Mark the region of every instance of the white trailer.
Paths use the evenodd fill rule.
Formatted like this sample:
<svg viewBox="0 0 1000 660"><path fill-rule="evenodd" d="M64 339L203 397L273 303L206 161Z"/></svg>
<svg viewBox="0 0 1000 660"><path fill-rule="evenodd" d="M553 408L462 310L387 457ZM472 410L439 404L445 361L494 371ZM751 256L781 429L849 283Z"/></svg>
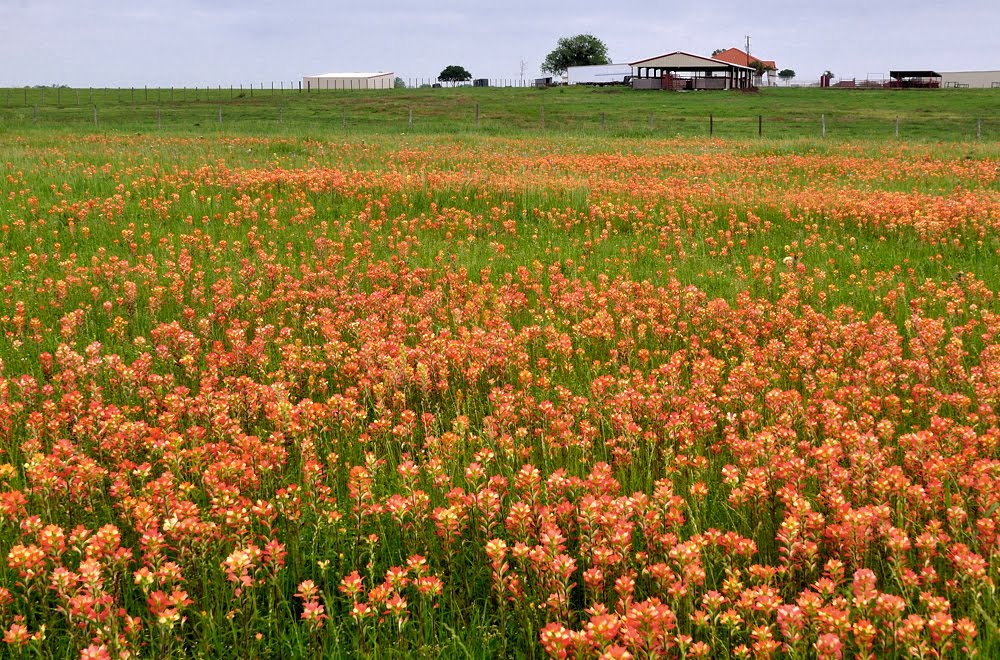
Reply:
<svg viewBox="0 0 1000 660"><path fill-rule="evenodd" d="M609 64L604 65L572 66L568 67L567 74L568 84L595 85L601 85L624 84L630 80L633 71L629 64Z"/></svg>

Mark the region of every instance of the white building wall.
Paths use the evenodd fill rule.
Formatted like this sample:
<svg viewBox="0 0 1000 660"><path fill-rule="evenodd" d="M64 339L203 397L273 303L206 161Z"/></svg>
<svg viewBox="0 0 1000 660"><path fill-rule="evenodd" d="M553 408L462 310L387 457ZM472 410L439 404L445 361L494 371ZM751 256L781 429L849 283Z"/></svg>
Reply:
<svg viewBox="0 0 1000 660"><path fill-rule="evenodd" d="M942 77L941 87L958 87L983 88L1000 87L1000 71L965 71L961 72L940 72Z"/></svg>
<svg viewBox="0 0 1000 660"><path fill-rule="evenodd" d="M580 84L599 84L622 83L624 79L632 74L632 70L630 64L611 64L607 65L572 66L567 69L567 83L571 85Z"/></svg>
<svg viewBox="0 0 1000 660"><path fill-rule="evenodd" d="M302 83L303 89L312 90L355 90L378 89L389 89L394 87L395 73L364 74L332 74L312 76L303 76Z"/></svg>

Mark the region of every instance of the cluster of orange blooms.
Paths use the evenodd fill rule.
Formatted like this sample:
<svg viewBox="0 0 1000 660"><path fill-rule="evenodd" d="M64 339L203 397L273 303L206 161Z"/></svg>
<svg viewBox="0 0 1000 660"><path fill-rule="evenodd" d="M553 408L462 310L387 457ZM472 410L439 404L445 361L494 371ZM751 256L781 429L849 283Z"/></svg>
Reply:
<svg viewBox="0 0 1000 660"><path fill-rule="evenodd" d="M546 653L555 658L967 656L1000 644L994 616L1000 555L1000 307L1000 191L995 160L896 146L879 151L849 146L786 155L715 141L628 143L425 138L406 143L259 139L102 138L36 144L19 137L5 153L0 248L0 622L8 649L47 648L94 659L204 652L205 638L276 655L283 634L315 650L349 638L360 655L379 645L440 649L474 603L485 603L493 653Z"/></svg>

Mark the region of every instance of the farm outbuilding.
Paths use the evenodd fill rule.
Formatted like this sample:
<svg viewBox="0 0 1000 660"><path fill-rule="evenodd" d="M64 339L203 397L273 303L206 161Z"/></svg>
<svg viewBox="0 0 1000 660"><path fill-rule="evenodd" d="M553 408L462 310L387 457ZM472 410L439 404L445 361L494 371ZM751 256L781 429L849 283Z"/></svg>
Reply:
<svg viewBox="0 0 1000 660"><path fill-rule="evenodd" d="M887 85L892 88L937 88L941 86L941 74L931 70L893 70L889 72L890 81Z"/></svg>
<svg viewBox="0 0 1000 660"><path fill-rule="evenodd" d="M742 50L735 48L730 48L712 55L713 59L754 68L760 66L764 73L755 75L756 84L773 84L771 77L777 70L777 64L772 60L763 60L753 56Z"/></svg>
<svg viewBox="0 0 1000 660"><path fill-rule="evenodd" d="M630 64L608 64L602 65L569 66L567 70L567 81L569 85L601 85L624 84L631 78L632 70Z"/></svg>
<svg viewBox="0 0 1000 660"><path fill-rule="evenodd" d="M630 63L633 70L632 84L634 89L701 90L749 89L753 87L755 72L753 68L684 52L678 51L671 53Z"/></svg>
<svg viewBox="0 0 1000 660"><path fill-rule="evenodd" d="M352 72L348 73L332 73L303 77L302 82L303 89L308 90L343 89L349 90L384 89L394 88L395 76L392 72L365 73Z"/></svg>
<svg viewBox="0 0 1000 660"><path fill-rule="evenodd" d="M970 71L948 72L940 72L942 86L948 88L964 87L973 88L1000 88L1000 71L995 70L993 71Z"/></svg>

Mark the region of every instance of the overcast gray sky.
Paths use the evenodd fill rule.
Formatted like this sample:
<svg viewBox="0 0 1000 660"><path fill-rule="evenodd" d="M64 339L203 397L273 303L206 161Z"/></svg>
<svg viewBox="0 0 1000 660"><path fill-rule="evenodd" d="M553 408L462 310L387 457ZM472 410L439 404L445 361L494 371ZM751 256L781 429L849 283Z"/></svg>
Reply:
<svg viewBox="0 0 1000 660"><path fill-rule="evenodd" d="M708 56L714 48L741 47L749 34L752 54L796 71L800 83L814 82L826 68L842 78L880 77L892 69L982 70L1000 68L1000 0L845 0L817 3L806 0L761 0L698 2L579 0L572 2L533 2L526 0L481 3L450 0L344 2L315 0L0 0L0 86L63 84L74 86L176 86L290 83L308 74L353 71L392 71L404 79L433 78L448 64L461 64L476 77L517 79L525 62L525 78L537 77L541 62L560 37L590 32L606 42L613 62L628 62L680 50Z"/></svg>

